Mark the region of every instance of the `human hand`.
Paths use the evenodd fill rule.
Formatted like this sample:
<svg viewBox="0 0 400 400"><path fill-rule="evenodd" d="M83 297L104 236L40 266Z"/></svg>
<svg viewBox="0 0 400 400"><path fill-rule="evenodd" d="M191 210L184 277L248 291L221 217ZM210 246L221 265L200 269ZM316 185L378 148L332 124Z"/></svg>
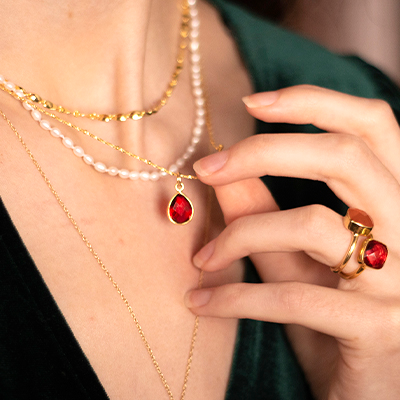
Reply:
<svg viewBox="0 0 400 400"><path fill-rule="evenodd" d="M288 335L316 396L325 399L400 399L400 240L400 129L389 105L382 101L359 98L312 86L297 86L273 92L255 94L246 99L248 111L255 117L264 121L298 124L312 124L328 132L324 134L270 134L251 137L235 145L229 150L206 157L195 164L197 175L204 183L214 186L227 226L219 236L204 247L194 258L194 264L205 271L214 271L226 268L235 260L250 255L264 283L258 285L242 283L191 291L186 297L186 303L196 315L256 319L287 324ZM385 267L380 271L366 270L354 280L341 279L329 269L341 263L353 234L344 227L342 217L329 209L316 205L280 212L269 191L258 178L264 175L287 176L324 181L348 206L365 210L375 221L374 237L388 246L389 254ZM345 270L352 271L359 268L354 254Z"/></svg>

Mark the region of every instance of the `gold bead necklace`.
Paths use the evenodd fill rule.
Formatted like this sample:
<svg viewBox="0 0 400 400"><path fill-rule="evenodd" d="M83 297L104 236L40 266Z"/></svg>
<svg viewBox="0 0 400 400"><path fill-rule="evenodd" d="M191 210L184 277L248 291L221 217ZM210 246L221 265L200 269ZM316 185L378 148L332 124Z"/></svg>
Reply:
<svg viewBox="0 0 400 400"><path fill-rule="evenodd" d="M43 99L40 95L27 91L17 84L16 89L22 91L24 95L24 99L28 99L32 102L39 104L47 110L74 116L75 117L79 117L106 122L113 121L118 121L123 122L129 120L140 120L145 116L149 116L158 112L162 107L166 105L174 90L177 85L179 77L183 68L185 54L185 50L187 47L187 39L189 34L190 14L190 9L187 0L182 0L182 6L180 30L179 34L181 39L179 45L175 68L170 81L165 92L155 106L146 110L137 110L124 113L112 114L94 113L84 113L78 110L72 111L65 107L60 105L55 105L53 102Z"/></svg>

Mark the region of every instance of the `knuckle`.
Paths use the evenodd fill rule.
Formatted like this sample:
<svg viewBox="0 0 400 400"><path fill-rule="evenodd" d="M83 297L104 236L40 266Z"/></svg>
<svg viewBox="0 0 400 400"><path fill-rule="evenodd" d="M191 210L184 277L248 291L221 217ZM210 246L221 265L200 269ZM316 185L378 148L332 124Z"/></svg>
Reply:
<svg viewBox="0 0 400 400"><path fill-rule="evenodd" d="M233 253L237 253L239 248L242 248L246 242L245 237L246 239L246 234L247 226L246 217L239 217L228 225L225 229L223 233L223 240L225 248L229 251Z"/></svg>
<svg viewBox="0 0 400 400"><path fill-rule="evenodd" d="M299 314L299 310L308 309L312 304L311 297L305 288L301 283L297 282L289 282L284 285L280 286L277 293L277 300L289 314L289 315L293 317Z"/></svg>
<svg viewBox="0 0 400 400"><path fill-rule="evenodd" d="M377 124L382 124L382 122L393 119L394 117L393 111L391 107L388 102L385 101L380 99L371 99L369 100L370 110L370 115L373 121Z"/></svg>
<svg viewBox="0 0 400 400"><path fill-rule="evenodd" d="M360 137L349 134L339 134L335 136L335 141L334 146L337 156L335 159L335 168L333 169L333 173L337 172L333 178L341 180L348 176L348 172L352 170L357 171L364 167L371 153L366 144Z"/></svg>
<svg viewBox="0 0 400 400"><path fill-rule="evenodd" d="M300 212L299 219L297 225L300 227L302 235L304 235L310 242L315 244L315 240L319 239L321 232L325 231L328 224L330 214L333 212L326 207L318 204L314 204L303 208L301 214Z"/></svg>

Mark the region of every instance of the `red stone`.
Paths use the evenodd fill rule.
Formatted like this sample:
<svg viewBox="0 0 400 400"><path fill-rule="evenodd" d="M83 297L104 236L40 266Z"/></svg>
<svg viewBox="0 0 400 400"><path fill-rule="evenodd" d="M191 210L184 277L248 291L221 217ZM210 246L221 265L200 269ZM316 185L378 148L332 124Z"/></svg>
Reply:
<svg viewBox="0 0 400 400"><path fill-rule="evenodd" d="M372 268L377 269L381 269L383 266L387 258L388 252L387 248L384 244L380 242L375 240L371 240L367 245L364 254L363 260L366 265Z"/></svg>
<svg viewBox="0 0 400 400"><path fill-rule="evenodd" d="M191 204L187 198L183 194L178 193L172 200L170 203L168 211L170 217L175 223L179 224L183 224L187 222L191 219L193 212L193 208Z"/></svg>

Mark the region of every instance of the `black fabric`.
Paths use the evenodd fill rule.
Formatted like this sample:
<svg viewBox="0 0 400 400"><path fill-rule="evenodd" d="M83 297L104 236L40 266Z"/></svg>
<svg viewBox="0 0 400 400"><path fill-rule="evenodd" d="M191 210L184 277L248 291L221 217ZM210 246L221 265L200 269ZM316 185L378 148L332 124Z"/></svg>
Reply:
<svg viewBox="0 0 400 400"><path fill-rule="evenodd" d="M0 204L0 398L6 400L39 399L91 399L102 400L108 398L104 390L37 270L1 202ZM285 31L271 23L262 20L223 0L213 0L213 4L218 8L227 26L231 30L252 79L255 91L275 90L287 86L305 83L323 86L359 96L383 98L391 104L397 116L400 116L400 92L391 81L377 70L357 58L336 56L315 44ZM273 400L306 400L312 398L305 379L280 325L247 320L242 320L239 325L237 340L226 400ZM265 182L282 208L291 208L314 203L325 204L343 213L345 207L324 184L310 181L276 177L264 177ZM315 127L280 124L265 124L260 122L257 126L257 133L280 132L319 132ZM253 268L249 266L249 281L257 280Z"/></svg>
<svg viewBox="0 0 400 400"><path fill-rule="evenodd" d="M0 369L0 399L9 400L29 399L68 400L94 399L99 400L108 398L98 379L72 333L14 227L0 198Z"/></svg>

